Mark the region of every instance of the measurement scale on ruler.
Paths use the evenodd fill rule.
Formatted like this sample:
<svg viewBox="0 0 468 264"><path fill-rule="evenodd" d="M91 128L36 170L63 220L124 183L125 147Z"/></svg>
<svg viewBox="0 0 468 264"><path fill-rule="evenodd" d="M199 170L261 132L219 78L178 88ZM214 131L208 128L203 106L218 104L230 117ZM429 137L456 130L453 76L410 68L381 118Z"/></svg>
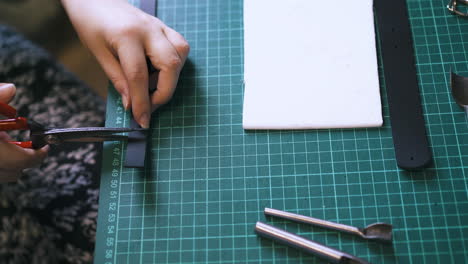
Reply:
<svg viewBox="0 0 468 264"><path fill-rule="evenodd" d="M104 208L100 208L98 223L99 228L104 229L105 237L105 241L102 245L96 244L101 247L95 250L104 253L95 258L94 263L103 263L107 264L116 263L117 259L117 234L119 223L119 210L122 178L124 159L124 154L127 143L119 142L108 142L104 144L103 152L103 156L112 158L107 160L103 161L102 168L101 185L108 190L101 193L99 204L109 204ZM106 126L115 127L129 127L130 116L129 112L124 110L120 96L114 88L109 89L109 97L114 99L109 101L106 112L110 117L106 122ZM129 3L152 15L155 15L156 9L156 0L129 0ZM104 260L98 258L102 256Z"/></svg>

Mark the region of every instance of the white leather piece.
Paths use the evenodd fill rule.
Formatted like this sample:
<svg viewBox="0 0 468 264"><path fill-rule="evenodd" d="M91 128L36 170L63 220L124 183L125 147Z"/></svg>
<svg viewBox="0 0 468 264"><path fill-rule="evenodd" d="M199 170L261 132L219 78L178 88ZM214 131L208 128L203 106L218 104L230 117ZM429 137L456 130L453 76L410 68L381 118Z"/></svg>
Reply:
<svg viewBox="0 0 468 264"><path fill-rule="evenodd" d="M373 127L382 126L382 115L379 84L372 0L345 1L288 0L244 0L244 75L245 87L243 117L243 129L308 129Z"/></svg>

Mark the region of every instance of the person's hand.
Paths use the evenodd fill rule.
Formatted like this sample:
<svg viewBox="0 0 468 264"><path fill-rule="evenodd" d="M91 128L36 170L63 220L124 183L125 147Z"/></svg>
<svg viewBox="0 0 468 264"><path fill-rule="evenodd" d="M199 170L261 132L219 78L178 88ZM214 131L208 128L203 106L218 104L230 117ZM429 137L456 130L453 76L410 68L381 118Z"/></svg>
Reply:
<svg viewBox="0 0 468 264"><path fill-rule="evenodd" d="M19 176L20 176L23 169L34 167L40 164L47 154L49 147L46 146L38 150L29 149L25 149L7 142L10 138L7 133L0 131L0 182L16 181ZM16 91L15 85L4 83L0 83L0 102L7 103L12 99Z"/></svg>
<svg viewBox="0 0 468 264"><path fill-rule="evenodd" d="M184 37L156 18L147 14L123 0L90 0L86 1L80 0L61 0L81 40L93 53L121 96L125 109L131 107L135 119L143 128L148 128L150 115L156 108L170 100L176 87L180 71L189 53L189 46ZM150 98L148 87L148 73L146 61L147 56L150 60L154 67L159 71L157 89Z"/></svg>

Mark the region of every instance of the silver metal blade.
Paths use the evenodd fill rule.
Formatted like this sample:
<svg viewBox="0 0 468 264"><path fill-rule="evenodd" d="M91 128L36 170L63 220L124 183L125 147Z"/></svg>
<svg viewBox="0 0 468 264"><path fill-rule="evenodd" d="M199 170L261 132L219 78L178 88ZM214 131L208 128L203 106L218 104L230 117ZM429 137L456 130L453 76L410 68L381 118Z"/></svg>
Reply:
<svg viewBox="0 0 468 264"><path fill-rule="evenodd" d="M122 135L122 133L126 133L134 131L144 131L148 129L136 128L117 128L95 127L84 127L82 128L68 128L52 129L41 132L36 136L42 137L47 144L59 144L65 142L91 142L114 141L128 140L128 135Z"/></svg>
<svg viewBox="0 0 468 264"><path fill-rule="evenodd" d="M128 136L122 135L114 135L116 136L97 137L91 137L73 138L67 139L64 141L71 142L95 142L114 141L123 141L128 139Z"/></svg>
<svg viewBox="0 0 468 264"><path fill-rule="evenodd" d="M86 134L95 135L101 134L104 135L108 135L118 133L126 133L136 131L145 131L149 129L139 128L119 128L97 127L83 127L81 128L66 128L50 129L43 133L45 135L66 134L72 134L74 133L82 135Z"/></svg>

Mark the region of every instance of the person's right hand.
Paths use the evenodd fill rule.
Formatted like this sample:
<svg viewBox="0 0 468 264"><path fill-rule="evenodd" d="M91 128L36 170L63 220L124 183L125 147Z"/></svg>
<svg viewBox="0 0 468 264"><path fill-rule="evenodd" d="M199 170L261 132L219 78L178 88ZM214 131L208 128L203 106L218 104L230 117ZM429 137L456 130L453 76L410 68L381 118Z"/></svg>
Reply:
<svg viewBox="0 0 468 264"><path fill-rule="evenodd" d="M46 156L49 148L48 145L38 150L29 149L25 149L7 142L10 138L7 133L0 131L0 182L7 182L16 181L21 174L23 169L34 167L39 165ZM15 94L16 90L15 86L12 84L4 83L0 83L0 102L7 103L12 99Z"/></svg>
<svg viewBox="0 0 468 264"><path fill-rule="evenodd" d="M82 42L90 49L117 90L121 94L123 104L126 109L131 108L135 119L143 128L148 128L152 111L170 100L176 88L180 72L187 58L190 49L189 45L183 36L157 18L149 15L130 4L125 0L61 0L66 11ZM158 78L156 91L150 95L148 87L148 73L146 59L147 57L158 72Z"/></svg>

